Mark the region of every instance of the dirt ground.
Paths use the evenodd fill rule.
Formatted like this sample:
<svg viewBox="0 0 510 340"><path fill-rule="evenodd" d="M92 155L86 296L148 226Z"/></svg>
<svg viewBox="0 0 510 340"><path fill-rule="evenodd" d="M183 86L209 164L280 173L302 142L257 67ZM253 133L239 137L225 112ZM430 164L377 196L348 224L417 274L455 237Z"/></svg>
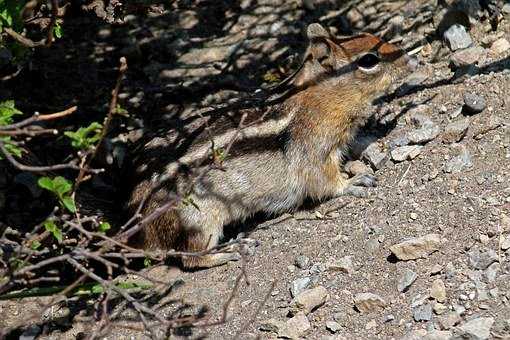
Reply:
<svg viewBox="0 0 510 340"><path fill-rule="evenodd" d="M273 78L282 79L295 68L306 45L302 33L307 24L317 21L343 35L362 30L384 35L409 50L418 48L419 68L408 78L408 89L373 107L375 118L363 129L389 159L375 170L379 186L367 190L365 197L347 196L301 207L295 213L274 217L260 217L239 228L260 244L251 249L244 264L248 280L243 280L228 309L228 321L216 326L178 330L170 338L190 338L231 339L271 339L284 336L293 299L289 287L303 281L307 289L323 286L327 292L326 301L292 326L293 336L305 339L451 339L510 339L510 117L510 46L499 49L497 41L510 41L510 13L502 12L498 30L492 31L488 20L472 17L469 33L477 50L472 66L456 72L452 67L453 53L436 31L442 17L435 1L350 1L344 2L314 1L247 0L227 2L199 1L199 7L182 0L177 8L145 17L128 16L125 23L114 28L101 24L80 32L80 20L95 20L78 16L68 24L65 39L54 47L69 56L59 63L43 50L32 69L2 91L4 96L17 98L24 109L44 103L48 109L76 102L82 113L98 117L108 102L107 92L114 80L116 60L126 54L130 68L121 97L132 118L116 130L120 135L164 128L176 114L185 115L199 108L251 92ZM185 272L175 267L150 268L149 275L180 282L171 297L189 304L191 310L207 305L213 322L218 319L242 269L241 261L206 270ZM425 116L440 132L421 144L418 155L399 162L394 152ZM393 245L429 234L439 234L438 248L417 259L400 260L389 250ZM73 339L88 333L95 324L72 318L39 338L52 339ZM18 301L0 301L0 314L5 326L38 306L35 298ZM355 295L362 293L376 293L385 303L371 305L366 311L355 307ZM485 106L480 113L468 112L466 93L484 98ZM141 339L149 336L132 330L119 329L107 339ZM439 298L430 290L439 279L444 283L446 298ZM23 99L19 91L29 81L34 100ZM119 184L107 177L102 188L105 192ZM399 281L416 276L412 283L399 291ZM474 320L482 320L473 331L464 326ZM466 124L459 133L451 123ZM334 266L347 259L348 266ZM484 327L489 329L489 336L482 334ZM65 77L65 86L56 84ZM237 229L228 235L235 238Z"/></svg>

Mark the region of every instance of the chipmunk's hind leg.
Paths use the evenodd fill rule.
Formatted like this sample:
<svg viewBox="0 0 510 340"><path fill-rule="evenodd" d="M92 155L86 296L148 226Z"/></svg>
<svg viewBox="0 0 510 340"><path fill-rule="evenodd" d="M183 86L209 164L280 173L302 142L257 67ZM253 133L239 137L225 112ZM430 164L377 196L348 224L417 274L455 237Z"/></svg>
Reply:
<svg viewBox="0 0 510 340"><path fill-rule="evenodd" d="M185 234L186 239L185 242L185 249L189 252L201 252L214 247L218 245L221 234L222 225L216 228L209 228L206 230L202 230L190 231ZM235 261L240 259L240 255L236 252L233 252L234 248L231 247L226 249L224 253L207 254L200 256L186 256L182 258L183 267L188 269L209 268L225 264L231 261Z"/></svg>

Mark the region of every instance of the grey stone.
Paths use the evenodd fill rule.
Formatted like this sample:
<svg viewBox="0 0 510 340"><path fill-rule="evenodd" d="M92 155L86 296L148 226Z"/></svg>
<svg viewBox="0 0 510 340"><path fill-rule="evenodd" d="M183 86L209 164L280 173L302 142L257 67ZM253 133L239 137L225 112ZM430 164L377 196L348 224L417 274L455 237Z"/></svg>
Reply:
<svg viewBox="0 0 510 340"><path fill-rule="evenodd" d="M303 255L300 255L296 257L295 262L296 267L297 267L301 269L305 269L309 266L310 260L307 256Z"/></svg>
<svg viewBox="0 0 510 340"><path fill-rule="evenodd" d="M490 335L490 331L494 322L494 318L490 317L481 317L469 321L457 327L456 332L456 337L453 338L457 339L482 340L489 339Z"/></svg>
<svg viewBox="0 0 510 340"><path fill-rule="evenodd" d="M428 108L426 105L421 104L414 108L415 109L410 110L410 114L407 116L406 121L410 124L417 128L420 128L428 124L431 124L432 122L431 118L427 115L423 113L426 112Z"/></svg>
<svg viewBox="0 0 510 340"><path fill-rule="evenodd" d="M298 312L296 315L285 322L278 320L274 319L270 319L265 321L260 324L259 329L263 331L276 333L278 338L293 339L299 339L311 326L309 320L303 312Z"/></svg>
<svg viewBox="0 0 510 340"><path fill-rule="evenodd" d="M445 329L447 330L452 328L458 324L461 320L461 319L460 315L456 312L451 311L445 315L437 318L437 320L441 329Z"/></svg>
<svg viewBox="0 0 510 340"><path fill-rule="evenodd" d="M414 320L418 322L423 321L430 321L432 317L432 307L431 305L427 303L417 307L413 310L413 316Z"/></svg>
<svg viewBox="0 0 510 340"><path fill-rule="evenodd" d="M448 309L449 308L445 305L441 303L438 302L434 304L433 309L434 313L438 315L441 315L445 313Z"/></svg>
<svg viewBox="0 0 510 340"><path fill-rule="evenodd" d="M292 339L296 339L300 338L303 334L311 328L310 323L304 312L300 312L286 322L287 335L282 332L279 333L279 337L287 338Z"/></svg>
<svg viewBox="0 0 510 340"><path fill-rule="evenodd" d="M383 321L386 323L395 320L395 316L393 314L389 314L385 316Z"/></svg>
<svg viewBox="0 0 510 340"><path fill-rule="evenodd" d="M327 264L327 266L328 270L333 271L339 271L345 273L350 274L354 272L354 268L352 260L352 256L344 256L344 257L332 261Z"/></svg>
<svg viewBox="0 0 510 340"><path fill-rule="evenodd" d="M451 159L445 164L444 171L447 173L457 173L463 171L464 169L472 167L472 159L470 154L466 147L463 144L460 148L460 152L458 156L456 156Z"/></svg>
<svg viewBox="0 0 510 340"><path fill-rule="evenodd" d="M404 292L413 284L417 277L417 274L413 271L409 269L406 269L400 278L398 283L397 286L399 292Z"/></svg>
<svg viewBox="0 0 510 340"><path fill-rule="evenodd" d="M454 24L447 29L443 34L443 37L451 51L455 51L459 49L467 48L472 45L472 40L470 36L465 27L459 24Z"/></svg>
<svg viewBox="0 0 510 340"><path fill-rule="evenodd" d="M487 301L489 298L488 294L487 285L485 282L481 281L475 281L475 286L477 294L477 297L478 301Z"/></svg>
<svg viewBox="0 0 510 340"><path fill-rule="evenodd" d="M326 324L326 329L334 333L338 332L342 328L340 324L338 322L334 321L327 321Z"/></svg>
<svg viewBox="0 0 510 340"><path fill-rule="evenodd" d="M402 337L398 340L422 340L428 334L427 330L423 329L418 329L420 330L414 330L408 333L407 333Z"/></svg>
<svg viewBox="0 0 510 340"><path fill-rule="evenodd" d="M421 237L413 238L394 245L390 247L390 251L400 260L412 260L420 258L425 258L433 252L438 250L441 242L439 234L428 234Z"/></svg>
<svg viewBox="0 0 510 340"><path fill-rule="evenodd" d="M476 114L482 112L486 107L486 103L484 98L476 94L467 92L463 95L464 101L464 111L469 114Z"/></svg>
<svg viewBox="0 0 510 340"><path fill-rule="evenodd" d="M400 95L406 94L423 83L424 81L428 79L428 75L419 72L415 72L411 74L404 80L404 81L402 85L399 89L398 91Z"/></svg>
<svg viewBox="0 0 510 340"><path fill-rule="evenodd" d="M436 138L440 134L440 129L438 125L432 122L426 124L420 128L412 131L407 134L408 139L410 144L423 144L428 142Z"/></svg>
<svg viewBox="0 0 510 340"><path fill-rule="evenodd" d="M502 237L502 240L500 244L501 249L505 251L509 249L510 249L510 236L506 236L508 237Z"/></svg>
<svg viewBox="0 0 510 340"><path fill-rule="evenodd" d="M460 141L466 134L468 130L470 123L470 119L466 117L467 118L460 119L449 123L446 127L442 137L443 142L450 143L454 143Z"/></svg>
<svg viewBox="0 0 510 340"><path fill-rule="evenodd" d="M316 274L320 274L320 273L325 271L326 269L325 265L322 263L314 263L309 270L310 274L314 275Z"/></svg>
<svg viewBox="0 0 510 340"><path fill-rule="evenodd" d="M409 138L405 135L401 136L400 136L393 139L388 143L388 145L390 149L394 149L394 148L408 145L410 141L409 142Z"/></svg>
<svg viewBox="0 0 510 340"><path fill-rule="evenodd" d="M397 162L401 162L407 160L411 160L415 158L421 153L423 146L416 145L412 145L410 146L404 146L398 147L392 150L391 152L391 156L393 160Z"/></svg>
<svg viewBox="0 0 510 340"><path fill-rule="evenodd" d="M490 265L498 260L498 256L494 250L490 249L481 252L478 248L474 248L469 251L469 262L471 266L475 269L479 270L483 270L487 269Z"/></svg>
<svg viewBox="0 0 510 340"><path fill-rule="evenodd" d="M486 54L486 50L480 46L475 46L463 50L459 50L452 54L450 60L453 65L458 68L479 63L481 58Z"/></svg>
<svg viewBox="0 0 510 340"><path fill-rule="evenodd" d="M501 267L499 263L495 262L496 263L493 263L486 269L485 274L486 277L488 282L491 283L495 281L498 273L499 272Z"/></svg>
<svg viewBox="0 0 510 340"><path fill-rule="evenodd" d="M373 312L380 308L383 308L387 305L384 299L378 295L371 293L360 293L355 295L354 299L354 303L358 311L365 313Z"/></svg>
<svg viewBox="0 0 510 340"><path fill-rule="evenodd" d="M451 336L451 332L449 331L430 330L422 339L425 340L450 340Z"/></svg>
<svg viewBox="0 0 510 340"><path fill-rule="evenodd" d="M328 297L328 293L326 289L322 286L318 286L314 288L306 290L302 292L293 299L290 305L289 313L292 315L296 315L297 313L301 311L307 314L321 306L327 301Z"/></svg>
<svg viewBox="0 0 510 340"><path fill-rule="evenodd" d="M384 166L387 161L389 157L387 152L382 151L378 143L374 142L374 143L369 144L362 154L362 159L366 161L375 169L380 169Z"/></svg>
<svg viewBox="0 0 510 340"><path fill-rule="evenodd" d="M310 277L302 277L304 278L299 278L293 281L292 282L290 288L289 288L291 295L293 298L297 296L309 287L312 281Z"/></svg>
<svg viewBox="0 0 510 340"><path fill-rule="evenodd" d="M510 14L510 3L505 3L502 8L502 12L506 14Z"/></svg>

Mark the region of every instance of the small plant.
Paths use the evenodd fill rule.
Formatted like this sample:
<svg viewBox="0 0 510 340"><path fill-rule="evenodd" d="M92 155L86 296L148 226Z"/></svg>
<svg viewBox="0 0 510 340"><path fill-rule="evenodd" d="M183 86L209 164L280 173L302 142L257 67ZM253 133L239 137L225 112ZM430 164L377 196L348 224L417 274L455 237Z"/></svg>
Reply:
<svg viewBox="0 0 510 340"><path fill-rule="evenodd" d="M62 242L62 233L61 229L57 226L53 220L48 220L43 224L46 230L53 235L53 236L58 242Z"/></svg>
<svg viewBox="0 0 510 340"><path fill-rule="evenodd" d="M5 27L13 28L15 31L19 31L21 29L22 25L21 11L25 5L26 1L22 0L0 0L0 31Z"/></svg>
<svg viewBox="0 0 510 340"><path fill-rule="evenodd" d="M100 139L102 128L101 124L97 122L93 122L87 127L82 127L75 131L67 131L63 134L71 139L71 145L75 148L81 150L86 150L94 146Z"/></svg>
<svg viewBox="0 0 510 340"><path fill-rule="evenodd" d="M104 233L111 229L111 225L107 222L103 222L105 221L99 223L99 227L98 228L99 232Z"/></svg>
<svg viewBox="0 0 510 340"><path fill-rule="evenodd" d="M15 102L12 100L8 100L6 101L0 102L0 126L11 124L13 121L13 117L16 115L22 115L23 113L15 107Z"/></svg>
<svg viewBox="0 0 510 340"><path fill-rule="evenodd" d="M43 177L39 178L38 183L40 187L49 191L53 193L58 197L59 203L72 213L76 212L76 207L74 202L70 194L72 189L72 185L70 181L60 176L58 176L52 179L48 177Z"/></svg>
<svg viewBox="0 0 510 340"><path fill-rule="evenodd" d="M0 102L0 126L8 125L13 123L14 118L13 117L17 115L22 115L23 113L15 107L15 103L12 99L7 101ZM2 137L0 133L0 140L4 145L6 150L11 154L17 157L21 157L22 151L17 145L13 143L10 136L3 136ZM0 160L3 158L0 152ZM2 15L0 12L0 16Z"/></svg>
<svg viewBox="0 0 510 340"><path fill-rule="evenodd" d="M53 29L53 33L54 37L58 38L58 39L62 38L63 34L63 31L62 27L58 21L57 21Z"/></svg>

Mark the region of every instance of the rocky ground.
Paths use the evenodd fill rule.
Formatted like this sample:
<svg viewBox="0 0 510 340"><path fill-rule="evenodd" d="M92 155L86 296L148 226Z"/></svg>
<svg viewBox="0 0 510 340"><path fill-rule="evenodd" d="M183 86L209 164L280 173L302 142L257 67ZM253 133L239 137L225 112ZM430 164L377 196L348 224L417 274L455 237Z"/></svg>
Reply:
<svg viewBox="0 0 510 340"><path fill-rule="evenodd" d="M204 7L210 16L199 10L180 10L145 21L141 18L128 18L128 29L137 30L136 34L121 38L122 30L97 29L97 42L113 36L112 41L119 41L118 52L144 61L129 78L124 96L130 112L137 112L146 126L154 126L177 109L188 111L250 91L261 83L290 73L305 46L300 34L307 23L319 21L339 32L361 29L382 34L415 51L421 64L397 94L374 108L374 118L363 132L373 137L359 159L346 164L347 172L373 171L379 180L377 187L357 194L306 206L295 213L274 218L256 218L254 228L245 231L260 244L250 249L245 264L249 285L244 279L228 310L228 321L217 326L184 330L173 335L178 338L207 336L212 339L238 338L348 339L510 339L510 120L510 4L504 7L498 29L493 32L488 20L460 15L437 36L435 32L445 20L433 2L421 1L391 2L361 1L336 6L328 2L261 1L243 1L236 7ZM225 266L194 272L185 272L173 267L149 268L147 274L168 280L183 280L172 297L188 302L192 308L207 304L214 320L218 320L242 267L242 262L232 262ZM64 327L54 327L46 338L73 338L87 333L91 324L68 318ZM18 302L0 302L0 313L7 324L36 305L35 298ZM144 338L143 334L120 329L111 339ZM98 43L95 48L108 50L107 44ZM177 23L182 31L166 30Z"/></svg>

